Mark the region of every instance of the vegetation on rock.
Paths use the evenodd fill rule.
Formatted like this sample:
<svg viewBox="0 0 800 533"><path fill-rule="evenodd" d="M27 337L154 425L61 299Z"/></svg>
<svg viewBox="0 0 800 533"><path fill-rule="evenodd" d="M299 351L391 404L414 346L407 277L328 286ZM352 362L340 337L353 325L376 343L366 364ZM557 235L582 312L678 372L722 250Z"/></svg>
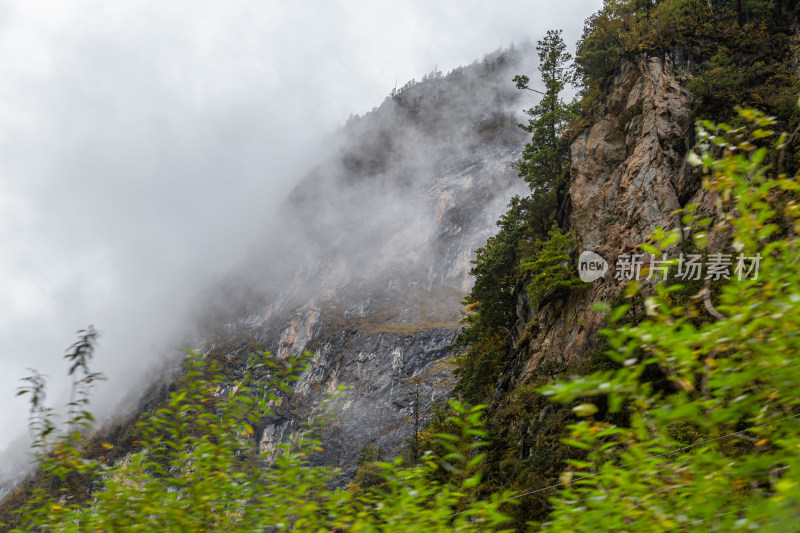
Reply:
<svg viewBox="0 0 800 533"><path fill-rule="evenodd" d="M758 276L732 274L720 288L713 319L696 324L701 298L682 305L672 305L670 295L682 286L662 284L646 300L647 318L637 325L617 325L605 331L611 349L606 352L620 367L543 387L539 391L561 402L602 394L613 412L625 409L630 423L613 426L593 417L594 408L584 410L584 420L569 426L569 444L589 452L584 460L569 462L549 527L559 531L636 530L660 531L669 529L786 531L795 527L800 509L800 487L794 474L800 466L800 414L796 392L800 377L798 337L795 333L800 295L800 273L797 269L800 177L778 173L764 162L779 158L788 145L789 134L775 135L775 119L753 110L739 109L742 127L702 122L698 128L699 145L691 160L706 171L705 186L720 196L714 216L714 230L729 237L722 250L735 257L760 258ZM690 213L695 206L687 206L683 222L695 228L696 243L704 248L707 222ZM670 385L659 391L643 375L656 367ZM668 249L675 233L655 232L659 250ZM628 304L613 310L611 323L628 312Z"/></svg>
<svg viewBox="0 0 800 533"><path fill-rule="evenodd" d="M519 166L522 178L535 187L529 197L514 199L498 223L501 230L478 251L473 270L476 282L467 299L466 327L455 346L459 350L456 392L467 401L490 404L487 426L490 436L484 472L488 490L504 487L531 494L521 499L524 504L507 509L520 529L529 521L547 522L554 502L559 530L578 530L567 523L586 508L576 503L603 496L587 487L599 487L594 476L601 470L602 454L589 457L594 472L584 488L564 492L559 500L551 486L581 474L567 460L579 460L612 438L609 434L567 451L563 442L576 443L571 426L578 418L579 393L558 397L574 403L554 406L541 387L558 377L585 376L601 368L609 375L625 371L620 360L605 357L610 340L596 334L586 343L582 363L543 361L524 378L526 385L509 387L523 363L536 354L526 353L528 336L538 330L536 306L559 306L578 285L564 269L564 290L551 290L544 281L545 264L554 267L574 261L574 245L549 240L547 232L557 219L559 236L568 235L569 214L556 212L569 202L557 201L552 191L569 187L569 141L601 114L620 64L651 56L669 57L679 81L692 92L695 115L731 122L730 130L746 126L750 116L735 113L735 105L761 107L791 133L800 121L796 100L800 87L796 66L800 53L796 2L739 2L687 0L646 1L608 0L600 11L588 19L571 67L572 81L580 90L576 103L564 104L564 142L542 143L542 133L550 129L540 106L525 129L533 135ZM694 306L686 320L697 328L717 321L704 302L718 302L725 290L720 286L705 287L701 282L688 282L661 295L664 304L678 309ZM595 390L585 409L596 410L586 431L631 431L629 398L615 398L612 410L611 398ZM635 328L648 320L651 287L636 293L633 286L609 303L611 308L629 304L626 314L608 328ZM761 155L773 173L795 172L798 167L797 133L787 134L781 147ZM643 365L639 379L656 401L675 387L669 373L656 364ZM625 525L624 513L610 504L619 493L596 505L620 521L597 515L577 523L596 530L611 522L610 530L643 529ZM786 192L775 195L776 187L764 184L782 203L776 213L761 203L762 245L785 205L793 205ZM569 61L552 31L539 44L540 51L549 42L553 53L543 55ZM708 256L700 241L685 240L672 244L682 251ZM535 164L555 153L565 161L560 170ZM683 426L683 438L701 435L689 422ZM514 79L520 87L537 90L524 75ZM708 152L704 164L725 157L717 152ZM653 521L642 528L656 530L662 526ZM792 230L781 229L782 234L792 242ZM771 136L771 123L758 135ZM650 473L651 490L660 474ZM674 522L673 527L687 527L688 522ZM710 295L697 305L703 290ZM735 192L728 190L726 198L731 202ZM549 263L547 254L562 260ZM709 226L708 216L697 219ZM747 427L742 420L734 431ZM574 507L568 520L566 508ZM708 236L708 228L698 234Z"/></svg>
<svg viewBox="0 0 800 533"><path fill-rule="evenodd" d="M500 526L508 519L498 511L499 501L508 495L498 494L486 501L465 501L464 491L480 483L480 474L473 472L483 456L475 453L486 433L481 429L482 407L466 408L453 401L451 408L458 414L449 420L459 431L436 436L446 453L439 458L427 453L416 466L403 466L401 460L377 464L369 453L364 454L371 467L369 481L363 473L361 490L328 488L336 470L310 465L309 458L320 446L313 434L324 426L324 420L310 421L307 430L296 434L274 451L261 451L253 428L270 413L304 367L304 358L276 359L265 353L250 358L243 378L235 383L197 353L188 354L187 371L165 405L140 422L141 435L140 450L109 466L83 456L79 427L85 428L92 417L85 409L87 394L80 394L63 433L52 419L52 412L44 406L44 383L35 375L22 392L31 395L32 414L31 425L36 432L37 457L45 478L55 481L55 490L37 487L21 512L21 526L13 531L342 531L479 531ZM89 393L82 385L98 376L87 367L93 351L93 338L83 335L70 373L81 372L77 390ZM452 473L448 482L437 483L430 478L441 467ZM92 488L90 494L76 499L73 481Z"/></svg>

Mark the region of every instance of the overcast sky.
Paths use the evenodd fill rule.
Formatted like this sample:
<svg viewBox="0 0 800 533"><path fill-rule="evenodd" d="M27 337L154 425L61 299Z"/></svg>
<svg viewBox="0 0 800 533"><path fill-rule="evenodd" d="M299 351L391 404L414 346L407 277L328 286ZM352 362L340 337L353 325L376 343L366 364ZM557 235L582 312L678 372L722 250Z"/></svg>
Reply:
<svg viewBox="0 0 800 533"><path fill-rule="evenodd" d="M92 323L103 332L96 366L111 376L111 389L122 392L140 367L163 348L166 337L177 335L186 306L203 286L241 259L250 243L269 226L269 216L325 145L325 138L352 113L362 114L381 102L397 82L398 86L437 67L445 72L514 42L535 41L551 28L563 28L571 51L587 16L600 7L601 0L528 1L442 0L364 1L188 0L134 1L0 0L0 450L24 429L27 404L13 395L28 367L40 368L57 381L65 374L61 358L77 330Z"/></svg>

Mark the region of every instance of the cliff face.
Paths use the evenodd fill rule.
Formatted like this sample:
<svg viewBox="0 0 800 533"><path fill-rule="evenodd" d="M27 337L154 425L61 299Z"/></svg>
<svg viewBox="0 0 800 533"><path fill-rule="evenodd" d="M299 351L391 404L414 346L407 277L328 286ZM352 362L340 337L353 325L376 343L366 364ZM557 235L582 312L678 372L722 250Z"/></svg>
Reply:
<svg viewBox="0 0 800 533"><path fill-rule="evenodd" d="M421 83L407 87L371 113L350 122L336 140L341 145L337 153L313 169L287 201L284 214L289 222L277 242L270 241L242 271L236 292L222 288L221 308L235 311L211 315L225 317L220 334L205 338L208 354L233 341L234 349L225 348L223 355L233 369L241 365L254 344L281 357L311 351L310 367L295 384L293 396L258 430L261 449L268 452L306 420L320 412L323 402L340 387L348 388L332 403L334 422L321 438L324 450L313 460L353 472L360 449L369 443L393 455L414 430L415 419L428 417L433 403L444 400L454 383L448 349L459 333L462 301L471 284L469 273L474 252L494 233L494 224L512 196L528 189L513 169L526 139L513 116L523 105L510 79L524 67L525 50L501 53L445 76L435 73Z"/></svg>
<svg viewBox="0 0 800 533"><path fill-rule="evenodd" d="M283 358L309 350L314 354L310 368L294 386L297 408L267 421L260 440L262 449L268 451L312 413L340 386L348 388L332 405L335 416L333 425L322 437L324 451L315 458L321 463L353 469L359 451L368 443L393 453L412 432L414 416L428 417L432 403L445 400L453 384L452 367L447 349L457 337L462 301L469 286L468 274L473 251L490 236L493 225L511 194L523 191L511 165L519 158L519 146L487 146L462 165L431 177L422 189L414 192L416 206L427 214L428 231L419 231L421 256L411 256L414 246L392 242L397 233L379 236L372 255L378 268L363 276L354 276L347 259L337 252L302 269L286 289L263 309L259 316L250 317L248 326L262 346ZM395 256L395 245L406 250L401 259ZM308 286L316 287L312 295L306 296Z"/></svg>
<svg viewBox="0 0 800 533"><path fill-rule="evenodd" d="M292 196L291 208L329 222L334 231L315 230L310 237L315 251L298 260L298 267L283 289L265 297L266 304L241 320L261 345L283 357L309 349L315 355L311 367L297 385L294 404L264 425L260 439L262 450L271 450L339 386L350 387L334 404L337 420L324 436L319 462L353 470L359 450L369 442L391 453L412 433L414 417L427 417L432 403L445 399L454 381L446 349L457 336L461 300L470 286L469 263L473 253L493 232L493 223L512 194L526 192L512 168L525 141L499 113L496 100L476 114L460 114L456 119L438 108L439 120L411 127L393 104L355 127L352 137L358 139L335 161L317 168ZM496 390L495 401L503 404L517 386L536 376L542 362L567 363L578 361L593 348L604 317L592 310L593 303L609 301L620 292L621 284L613 275L618 256L636 251L655 227L680 223L672 212L691 201L702 200L698 177L684 161L693 133L692 97L683 87L677 73L684 60L678 55L644 56L622 63L609 84L605 108L596 121L572 141L569 225L586 250L592 250L608 260L610 270L603 279L534 310L521 282L517 289L518 323L512 339L517 348ZM432 111L418 112L437 99L424 84L403 94L415 107L415 116L431 116ZM443 147L440 140L466 135L466 151ZM427 151L447 155L435 162L418 157ZM369 235L359 228L369 225Z"/></svg>
<svg viewBox="0 0 800 533"><path fill-rule="evenodd" d="M558 363L575 362L591 349L603 319L592 307L596 302L608 302L620 292L621 282L615 279L615 265L619 255L635 253L656 226L670 228L681 222L674 211L689 203L703 200L698 176L684 161L693 136L692 97L683 87L676 72L683 60L679 55L641 56L621 64L609 85L605 108L598 119L571 143L571 177L569 190L572 206L570 227L582 244L582 249L596 252L609 263L609 272L586 288L571 292L567 298L549 303L540 309L531 309L523 286L518 287L518 323L514 339L518 344L516 359L504 376L500 389L507 391L531 377L544 360Z"/></svg>

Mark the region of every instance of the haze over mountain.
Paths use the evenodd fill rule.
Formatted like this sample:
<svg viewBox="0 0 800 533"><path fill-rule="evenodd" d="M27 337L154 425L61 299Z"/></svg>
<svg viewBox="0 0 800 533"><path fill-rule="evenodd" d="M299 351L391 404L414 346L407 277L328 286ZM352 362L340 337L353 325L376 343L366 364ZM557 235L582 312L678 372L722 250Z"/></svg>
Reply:
<svg viewBox="0 0 800 533"><path fill-rule="evenodd" d="M100 315L106 335L98 348L91 328L70 350L68 420L45 406L64 402L63 387L44 386L40 375L27 379L34 455L21 432L0 458L0 529L14 531L490 531L794 531L800 514L800 408L798 236L800 224L800 0L605 0L591 16L561 25L544 10L530 12L547 26L536 31L519 6L319 5L265 10L264 5L57 5L43 15L20 3L0 46L24 46L27 56L10 56L4 90L15 105L0 111L0 163L9 233L0 236L11 253L5 308L13 313L0 330L13 350L31 354L72 322ZM538 34L485 49L455 66L428 55L431 45L459 48L471 28L470 45L522 26ZM361 105L374 77L420 58L429 63ZM85 408L98 368L112 377ZM55 354L41 366L54 377L62 376ZM0 404L7 419L19 404L9 402ZM187 359L180 347L197 347Z"/></svg>
<svg viewBox="0 0 800 533"><path fill-rule="evenodd" d="M0 448L24 432L26 405L12 395L27 367L36 367L53 377L53 397L58 399L61 355L78 329L94 323L103 333L96 366L109 374L110 382L99 391L101 410L134 386L152 361L184 340L186 307L214 277L220 276L246 256L251 244L275 228L278 206L308 168L331 152L330 135L352 112L362 113L381 102L393 87L437 68L445 73L496 48L537 36L554 26L567 28L567 41L575 41L579 21L597 8L600 2L486 4L457 2L387 4L361 3L270 4L149 3L103 5L98 2L0 3L0 95L6 104L0 114L0 247L4 251L0 271L0 389L8 392L0 410Z"/></svg>

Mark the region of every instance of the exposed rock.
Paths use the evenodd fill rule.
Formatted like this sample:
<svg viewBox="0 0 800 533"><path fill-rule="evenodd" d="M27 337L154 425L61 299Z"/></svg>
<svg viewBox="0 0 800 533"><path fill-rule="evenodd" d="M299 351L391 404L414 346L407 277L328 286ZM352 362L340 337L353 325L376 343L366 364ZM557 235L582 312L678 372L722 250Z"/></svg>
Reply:
<svg viewBox="0 0 800 533"><path fill-rule="evenodd" d="M537 310L526 309L527 294L522 286L518 287L518 325L515 339L522 342L512 366L518 370L505 373L498 394L534 374L542 361L574 362L584 355L594 341L604 318L591 307L598 302L607 302L619 292L621 284L615 277L615 265L619 255L635 252L657 226L671 228L680 223L679 217L671 213L692 201L704 201L697 174L684 160L691 145L694 119L691 112L692 96L681 86L673 70L672 55L643 56L622 63L610 83L606 107L602 115L571 143L571 180L569 189L572 205L570 228L582 243L582 249L596 252L608 261L610 268L605 277L595 281L587 288L573 291L564 299L558 299Z"/></svg>
<svg viewBox="0 0 800 533"><path fill-rule="evenodd" d="M250 302L245 313L238 304L226 330L243 332L280 357L309 351L313 353L309 368L294 385L294 395L258 428L260 448L268 453L307 420L318 415L326 401L340 387L348 388L331 403L336 419L321 437L323 451L313 457L317 463L344 468L343 482L355 468L359 451L368 443L384 450L387 455L396 454L414 429L415 410L422 420L429 416L433 404L445 401L454 383L453 366L447 350L459 332L462 302L472 283L469 273L474 253L495 231L495 222L513 195L528 191L514 168L526 139L509 110L519 110L519 93L510 81L518 71L519 51L413 86L345 129L341 153L318 166L291 196L286 213L298 222L283 246L270 245L261 264L249 265L253 286L266 285L263 295ZM242 364L247 350L238 348L227 355L231 365Z"/></svg>
<svg viewBox="0 0 800 533"><path fill-rule="evenodd" d="M445 401L454 383L452 362L447 351L460 330L461 302L470 286L469 272L474 250L485 242L511 194L524 190L511 165L520 157L521 141L517 148L485 147L491 151L478 154L478 159L432 177L419 193L420 204L425 206L434 228L424 245L426 258L401 267L388 255L375 261L388 276L366 281L345 276L324 277L325 270L341 260L335 256L322 261L313 269L307 269L292 283L318 283L315 294L300 304L271 305L251 327L264 347L283 357L309 350L314 354L310 368L294 386L297 406L285 417L268 422L260 438L261 449L269 452L289 433L321 408L325 400L341 386L347 388L332 405L336 416L332 427L321 436L323 451L314 458L317 463L342 467L346 475L356 468L357 455L366 444L372 444L393 455L412 433L415 408L422 419L429 417L433 403ZM419 387L420 405L415 405L415 388ZM293 298L280 298L276 301L293 302Z"/></svg>
<svg viewBox="0 0 800 533"><path fill-rule="evenodd" d="M669 56L642 57L636 61L624 63L614 79L605 114L572 143L572 177L570 187L573 209L570 226L586 248L599 253L608 260L613 260L629 244L643 242L656 226L670 223L669 214L680 207L697 187L696 176L685 162L685 156L690 146L693 123L690 94L680 85L672 71L672 62Z"/></svg>

